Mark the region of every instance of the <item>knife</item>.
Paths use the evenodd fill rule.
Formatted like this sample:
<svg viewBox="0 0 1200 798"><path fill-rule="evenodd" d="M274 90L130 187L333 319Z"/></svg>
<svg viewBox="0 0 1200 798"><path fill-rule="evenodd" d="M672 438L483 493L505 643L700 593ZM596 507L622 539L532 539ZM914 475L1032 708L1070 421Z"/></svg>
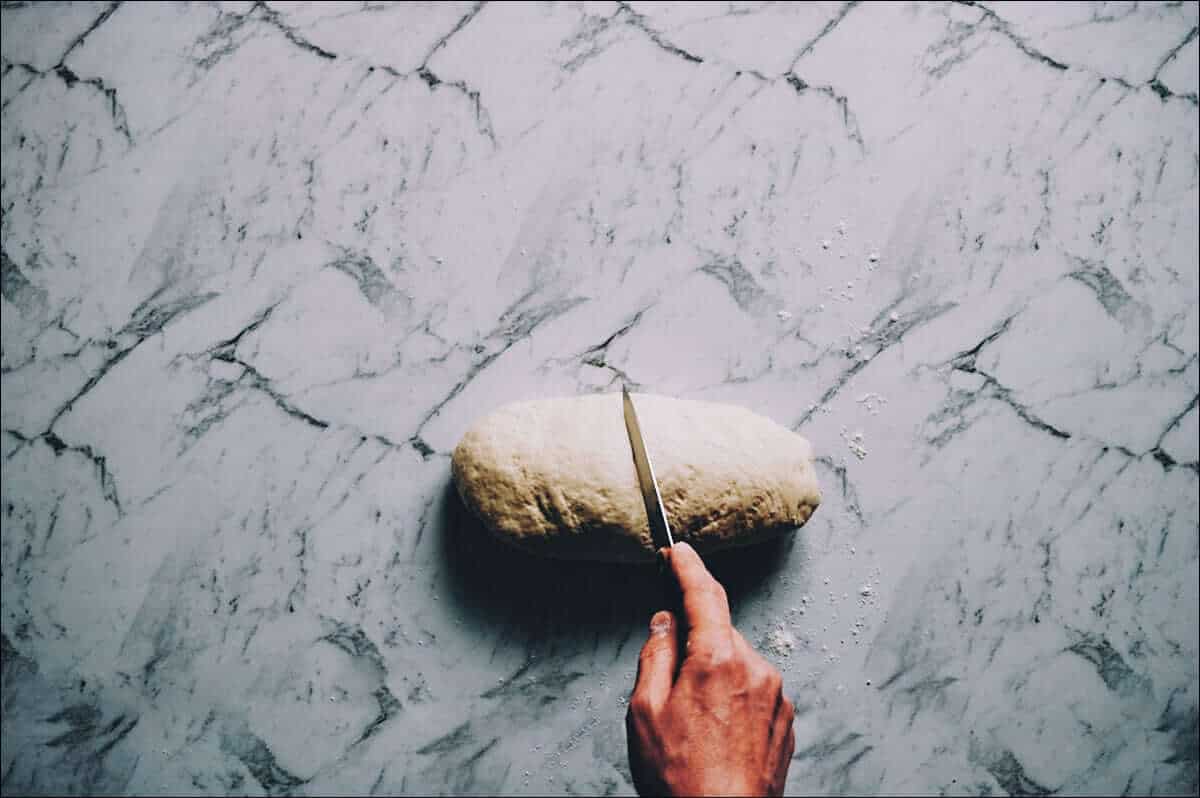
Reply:
<svg viewBox="0 0 1200 798"><path fill-rule="evenodd" d="M673 546L674 542L659 489L641 431L633 401L627 387L622 385L625 425L631 446L639 484L647 515L651 535L656 547Z"/></svg>

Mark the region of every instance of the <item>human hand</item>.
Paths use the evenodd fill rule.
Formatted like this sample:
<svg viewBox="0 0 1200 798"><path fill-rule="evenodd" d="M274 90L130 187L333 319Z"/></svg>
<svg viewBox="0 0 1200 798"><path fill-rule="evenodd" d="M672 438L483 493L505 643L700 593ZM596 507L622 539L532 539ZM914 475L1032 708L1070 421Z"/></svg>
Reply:
<svg viewBox="0 0 1200 798"><path fill-rule="evenodd" d="M640 654L638 672L626 719L630 764L635 786L641 795L781 795L794 746L793 706L782 693L782 677L732 626L726 593L688 543L680 543L663 552L681 588L684 622L665 610L652 616L649 637Z"/></svg>

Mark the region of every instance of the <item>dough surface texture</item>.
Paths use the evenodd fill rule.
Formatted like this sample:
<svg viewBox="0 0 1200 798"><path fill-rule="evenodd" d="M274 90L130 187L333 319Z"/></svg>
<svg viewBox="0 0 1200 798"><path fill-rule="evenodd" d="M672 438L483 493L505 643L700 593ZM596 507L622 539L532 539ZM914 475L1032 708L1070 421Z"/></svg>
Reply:
<svg viewBox="0 0 1200 798"><path fill-rule="evenodd" d="M620 392L568 398L535 400L506 405L481 418L461 439L452 456L452 475L465 505L498 537L521 548L549 557L633 562L654 560L654 549L624 423ZM734 405L634 394L634 403L675 540L686 540L702 552L757 543L804 524L821 501L808 440L769 419Z"/></svg>

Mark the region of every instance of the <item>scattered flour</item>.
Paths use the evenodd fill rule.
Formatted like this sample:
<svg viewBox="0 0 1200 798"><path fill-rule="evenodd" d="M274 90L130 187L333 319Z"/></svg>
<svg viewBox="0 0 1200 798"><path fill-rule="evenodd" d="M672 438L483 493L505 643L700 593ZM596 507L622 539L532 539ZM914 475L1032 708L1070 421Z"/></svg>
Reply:
<svg viewBox="0 0 1200 798"><path fill-rule="evenodd" d="M796 646L796 640L792 633L781 624L769 632L766 637L766 647L770 653L778 657L784 657L789 656Z"/></svg>
<svg viewBox="0 0 1200 798"><path fill-rule="evenodd" d="M872 392L868 392L859 397L856 401L858 404L862 404L871 415L877 415L882 407L888 400L880 394Z"/></svg>
<svg viewBox="0 0 1200 798"><path fill-rule="evenodd" d="M864 459L868 453L863 441L864 437L862 431L856 431L852 434L848 433L845 425L841 429L840 434L843 439L852 453L860 460Z"/></svg>

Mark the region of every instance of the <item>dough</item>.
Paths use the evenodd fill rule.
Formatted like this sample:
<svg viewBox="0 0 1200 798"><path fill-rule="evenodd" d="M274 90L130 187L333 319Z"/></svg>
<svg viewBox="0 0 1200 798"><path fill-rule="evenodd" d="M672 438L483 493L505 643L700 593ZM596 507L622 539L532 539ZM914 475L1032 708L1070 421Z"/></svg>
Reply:
<svg viewBox="0 0 1200 798"><path fill-rule="evenodd" d="M654 550L624 422L621 393L569 398L536 400L506 405L479 420L464 436L452 455L452 473L463 502L495 535L521 548L555 558L630 561L653 561ZM807 440L770 420L737 406L635 393L634 404L675 540L686 540L702 552L759 542L804 524L821 501Z"/></svg>

